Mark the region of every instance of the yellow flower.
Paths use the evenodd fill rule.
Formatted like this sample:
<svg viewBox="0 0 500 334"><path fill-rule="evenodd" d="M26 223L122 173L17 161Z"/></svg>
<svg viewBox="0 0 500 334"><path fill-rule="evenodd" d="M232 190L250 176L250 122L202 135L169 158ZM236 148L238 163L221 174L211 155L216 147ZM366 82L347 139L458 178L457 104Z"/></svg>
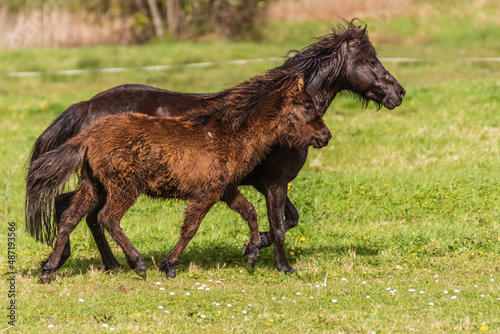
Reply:
<svg viewBox="0 0 500 334"><path fill-rule="evenodd" d="M41 101L39 105L40 109L40 110L44 111L44 110L48 109L49 105L48 101L44 100L42 101Z"/></svg>
<svg viewBox="0 0 500 334"><path fill-rule="evenodd" d="M275 322L271 319L268 321L271 323Z"/></svg>
<svg viewBox="0 0 500 334"><path fill-rule="evenodd" d="M28 105L30 104L24 103L22 106L23 109L25 110L29 109L30 106Z"/></svg>
<svg viewBox="0 0 500 334"><path fill-rule="evenodd" d="M292 250L290 253L291 256L294 256L295 254Z"/></svg>
<svg viewBox="0 0 500 334"><path fill-rule="evenodd" d="M301 241L305 241L307 239L305 237L301 237L300 239Z"/></svg>
<svg viewBox="0 0 500 334"><path fill-rule="evenodd" d="M414 253L410 254L413 256L416 256L416 254Z"/></svg>
<svg viewBox="0 0 500 334"><path fill-rule="evenodd" d="M489 328L489 326L483 326L479 329L482 331L487 331Z"/></svg>
<svg viewBox="0 0 500 334"><path fill-rule="evenodd" d="M20 114L19 118L22 119L26 118L25 117L25 115L24 114Z"/></svg>
<svg viewBox="0 0 500 334"><path fill-rule="evenodd" d="M137 316L141 316L141 314L142 313L138 312L134 314Z"/></svg>
<svg viewBox="0 0 500 334"><path fill-rule="evenodd" d="M16 105L11 105L13 106L9 106L8 109L9 112L14 112L18 110L18 106Z"/></svg>

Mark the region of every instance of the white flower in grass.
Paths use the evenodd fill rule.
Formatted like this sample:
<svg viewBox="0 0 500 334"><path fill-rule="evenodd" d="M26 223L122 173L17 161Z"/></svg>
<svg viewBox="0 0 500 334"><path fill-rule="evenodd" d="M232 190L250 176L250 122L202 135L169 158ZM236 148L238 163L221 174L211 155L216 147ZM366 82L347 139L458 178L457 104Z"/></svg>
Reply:
<svg viewBox="0 0 500 334"><path fill-rule="evenodd" d="M231 307L233 305L231 304L227 304L227 307Z"/></svg>
<svg viewBox="0 0 500 334"><path fill-rule="evenodd" d="M312 296L310 296L310 299L314 299L314 297Z"/></svg>
<svg viewBox="0 0 500 334"><path fill-rule="evenodd" d="M483 294L481 294L480 297L483 298L486 296Z"/></svg>
<svg viewBox="0 0 500 334"><path fill-rule="evenodd" d="M49 326L48 324L48 328L54 328L54 325L50 324Z"/></svg>
<svg viewBox="0 0 500 334"><path fill-rule="evenodd" d="M191 294L188 292L186 292L185 295L189 296Z"/></svg>
<svg viewBox="0 0 500 334"><path fill-rule="evenodd" d="M114 331L116 329L112 327L111 326L110 331Z"/></svg>
<svg viewBox="0 0 500 334"><path fill-rule="evenodd" d="M171 294L172 296L176 294L174 292L170 292L170 296Z"/></svg>
<svg viewBox="0 0 500 334"><path fill-rule="evenodd" d="M252 307L252 304L248 304L249 307Z"/></svg>
<svg viewBox="0 0 500 334"><path fill-rule="evenodd" d="M245 314L248 312L246 310L242 310L242 313Z"/></svg>
<svg viewBox="0 0 500 334"><path fill-rule="evenodd" d="M167 309L165 312L164 310L165 314L169 314L170 313Z"/></svg>
<svg viewBox="0 0 500 334"><path fill-rule="evenodd" d="M420 291L420 294L424 294L425 292L424 291Z"/></svg>
<svg viewBox="0 0 500 334"><path fill-rule="evenodd" d="M434 274L434 278L438 278L440 276L436 274L435 276Z"/></svg>
<svg viewBox="0 0 500 334"><path fill-rule="evenodd" d="M156 282L156 285L161 285L161 282Z"/></svg>
<svg viewBox="0 0 500 334"><path fill-rule="evenodd" d="M161 309L165 308L161 305L157 308Z"/></svg>
<svg viewBox="0 0 500 334"><path fill-rule="evenodd" d="M455 295L451 296L451 299L456 299L457 297L458 296Z"/></svg>
<svg viewBox="0 0 500 334"><path fill-rule="evenodd" d="M206 318L206 315L202 314L199 316L202 318Z"/></svg>
<svg viewBox="0 0 500 334"><path fill-rule="evenodd" d="M346 278L342 278L342 281L347 281L347 279Z"/></svg>
<svg viewBox="0 0 500 334"><path fill-rule="evenodd" d="M446 290L445 289L444 294L448 294L448 291Z"/></svg>
<svg viewBox="0 0 500 334"><path fill-rule="evenodd" d="M81 298L77 299L80 301L78 302L85 302L85 300Z"/></svg>
<svg viewBox="0 0 500 334"><path fill-rule="evenodd" d="M282 299L283 300L285 300L287 298L283 296Z"/></svg>
<svg viewBox="0 0 500 334"><path fill-rule="evenodd" d="M211 282L214 280L212 279L207 280L210 282Z"/></svg>
<svg viewBox="0 0 500 334"><path fill-rule="evenodd" d="M479 286L477 284L473 284L475 285L473 286L477 288Z"/></svg>
<svg viewBox="0 0 500 334"><path fill-rule="evenodd" d="M159 288L160 291L164 291L166 289L162 287Z"/></svg>
<svg viewBox="0 0 500 334"><path fill-rule="evenodd" d="M296 295L301 295L301 293L299 292L297 292Z"/></svg>
<svg viewBox="0 0 500 334"><path fill-rule="evenodd" d="M455 293L459 293L460 291L457 289L454 290Z"/></svg>
<svg viewBox="0 0 500 334"><path fill-rule="evenodd" d="M369 297L367 294L366 299L370 299L370 295Z"/></svg>
<svg viewBox="0 0 500 334"><path fill-rule="evenodd" d="M208 287L204 290L209 291L210 291L210 287L209 289Z"/></svg>
<svg viewBox="0 0 500 334"><path fill-rule="evenodd" d="M362 284L367 284L367 282L366 281L362 281Z"/></svg>
<svg viewBox="0 0 500 334"><path fill-rule="evenodd" d="M391 288L389 287L385 289L387 290L385 291L391 291Z"/></svg>
<svg viewBox="0 0 500 334"><path fill-rule="evenodd" d="M292 300L294 301L292 302L296 304L297 303L296 300Z"/></svg>
<svg viewBox="0 0 500 334"><path fill-rule="evenodd" d="M429 305L432 306L435 304L432 302L430 302Z"/></svg>
<svg viewBox="0 0 500 334"><path fill-rule="evenodd" d="M243 293L247 292L245 290L241 290L242 294Z"/></svg>
<svg viewBox="0 0 500 334"><path fill-rule="evenodd" d="M331 299L332 303L337 303L337 299L332 299L332 301Z"/></svg>
<svg viewBox="0 0 500 334"><path fill-rule="evenodd" d="M492 278L489 280L493 282L495 280Z"/></svg>
<svg viewBox="0 0 500 334"><path fill-rule="evenodd" d="M103 326L101 327L107 328L108 326L109 325L105 323L101 325Z"/></svg>
<svg viewBox="0 0 500 334"><path fill-rule="evenodd" d="M272 297L272 300L276 300L276 297Z"/></svg>
<svg viewBox="0 0 500 334"><path fill-rule="evenodd" d="M411 288L413 289L409 289L410 292L415 292L415 289Z"/></svg>

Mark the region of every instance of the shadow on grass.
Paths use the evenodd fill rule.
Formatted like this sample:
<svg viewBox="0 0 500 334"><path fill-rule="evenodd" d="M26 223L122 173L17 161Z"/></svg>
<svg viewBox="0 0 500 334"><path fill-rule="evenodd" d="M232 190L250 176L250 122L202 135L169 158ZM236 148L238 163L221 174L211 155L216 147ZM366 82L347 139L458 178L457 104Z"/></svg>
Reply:
<svg viewBox="0 0 500 334"><path fill-rule="evenodd" d="M191 263L195 263L197 267L203 270L226 268L245 268L249 273L253 272L252 268L247 262L247 257L242 255L242 243L240 248L235 244L216 242L204 242L204 243L188 247L182 255L176 271L180 273L188 271ZM317 245L309 247L309 246L294 249L301 254L300 258L288 256L289 263L292 267L297 263L298 259L305 259L318 256L322 257L326 255L343 256L348 256L354 252L360 256L377 256L380 250L369 247L357 246L353 247L329 245ZM89 273L95 270L105 270L100 256L94 256L85 258L72 254L61 269L57 271L61 276L70 277ZM144 262L149 270L159 270L161 261L168 252L158 251L154 251L141 254ZM261 250L261 256L255 267L266 268L274 268L274 257L273 246ZM129 272L131 271L127 264L122 251L115 252L118 261L123 267L123 272ZM23 275L31 274L38 275L40 271L39 267L34 270L32 267L19 271ZM97 248L94 248L95 254L99 254Z"/></svg>

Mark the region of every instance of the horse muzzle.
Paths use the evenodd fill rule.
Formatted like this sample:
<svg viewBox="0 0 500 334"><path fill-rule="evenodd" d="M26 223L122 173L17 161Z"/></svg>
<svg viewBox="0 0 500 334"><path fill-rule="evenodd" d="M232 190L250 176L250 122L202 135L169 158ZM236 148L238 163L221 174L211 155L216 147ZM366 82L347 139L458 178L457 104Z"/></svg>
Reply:
<svg viewBox="0 0 500 334"><path fill-rule="evenodd" d="M326 146L331 138L332 138L332 135L330 131L326 128L325 130L321 132L319 136L315 136L312 141L311 143L314 148L321 148Z"/></svg>

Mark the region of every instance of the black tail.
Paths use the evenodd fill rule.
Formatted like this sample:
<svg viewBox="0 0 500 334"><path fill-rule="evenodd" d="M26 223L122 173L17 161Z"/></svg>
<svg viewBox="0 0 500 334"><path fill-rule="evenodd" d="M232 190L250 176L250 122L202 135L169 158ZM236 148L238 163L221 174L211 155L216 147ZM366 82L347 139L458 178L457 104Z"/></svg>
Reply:
<svg viewBox="0 0 500 334"><path fill-rule="evenodd" d="M44 242L51 245L57 233L57 229L56 222L51 220L54 208L54 199L60 192L71 176L84 162L86 149L84 149L83 142L87 133L81 133L80 135L70 140L66 143L49 152L42 154L38 159L31 163L26 180L26 228L33 237L38 241Z"/></svg>
<svg viewBox="0 0 500 334"><path fill-rule="evenodd" d="M28 169L38 157L47 152L51 151L79 133L82 125L88 113L89 101L83 101L71 106L54 120L51 124L36 141L31 152Z"/></svg>

